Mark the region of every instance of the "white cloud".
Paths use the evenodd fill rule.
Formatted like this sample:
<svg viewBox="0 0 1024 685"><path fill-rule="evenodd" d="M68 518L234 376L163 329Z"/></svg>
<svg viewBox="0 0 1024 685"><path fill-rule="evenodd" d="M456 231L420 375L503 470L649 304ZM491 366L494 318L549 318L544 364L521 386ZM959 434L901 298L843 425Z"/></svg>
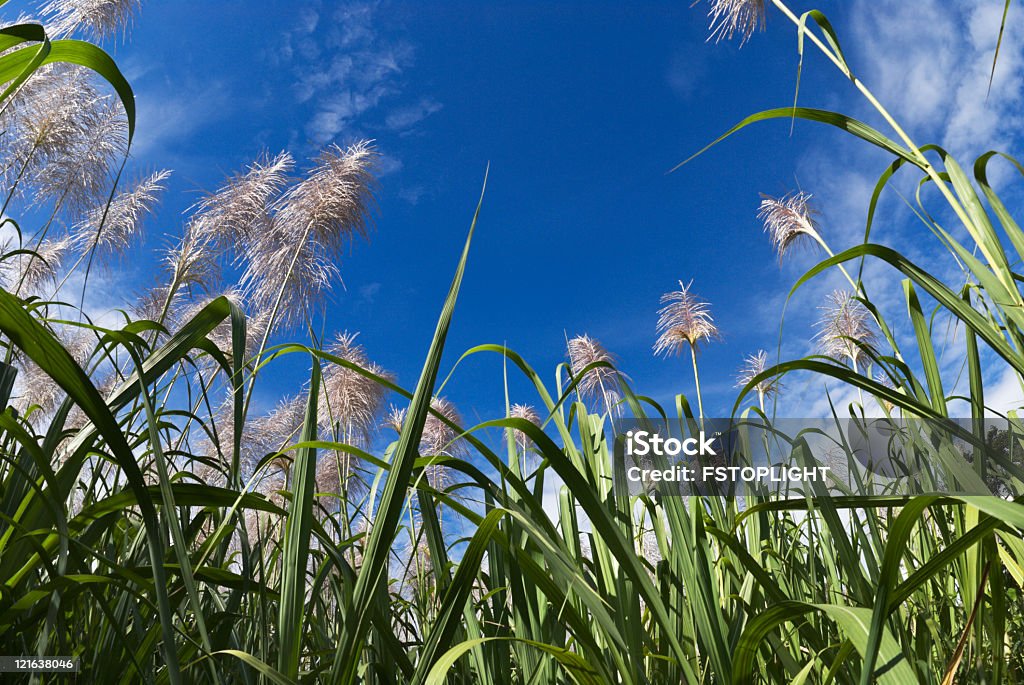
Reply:
<svg viewBox="0 0 1024 685"><path fill-rule="evenodd" d="M179 149L183 141L209 124L229 115L231 111L223 84L209 83L198 89L180 85L175 88L144 86L136 93L137 116L137 134L132 145L132 153L137 158L164 158L172 144Z"/></svg>
<svg viewBox="0 0 1024 685"><path fill-rule="evenodd" d="M430 115L441 110L443 106L431 98L423 97L418 103L397 108L391 111L385 119L385 125L390 129L397 131L406 131Z"/></svg>
<svg viewBox="0 0 1024 685"><path fill-rule="evenodd" d="M1020 377L1011 369L1007 368L997 380L990 387L986 388L985 406L1002 414L1012 410L1020 411L1024 405L1024 390L1022 386Z"/></svg>
<svg viewBox="0 0 1024 685"><path fill-rule="evenodd" d="M373 282L360 286L358 291L360 299L367 304L373 304L382 289L382 283L378 282Z"/></svg>
<svg viewBox="0 0 1024 685"><path fill-rule="evenodd" d="M416 185L411 187L401 189L398 194L400 198L401 198L413 206L417 205L424 196L427 195L427 190L421 185Z"/></svg>
<svg viewBox="0 0 1024 685"><path fill-rule="evenodd" d="M684 100L689 99L695 92L706 72L707 52L704 45L695 47L691 45L685 50L678 50L672 55L666 73L666 81L672 91L680 98Z"/></svg>
<svg viewBox="0 0 1024 685"><path fill-rule="evenodd" d="M1002 15L1002 3L973 3L926 0L910 3L899 0L859 0L851 10L854 40L858 47L855 68L883 102L909 130L912 136L923 136L948 148L954 155L975 157L992 147L1007 147L1019 127L1022 92L1021 68L1024 61L1024 43L1020 40L1024 22L1021 12L1009 12L991 95L986 94Z"/></svg>
<svg viewBox="0 0 1024 685"><path fill-rule="evenodd" d="M412 102L401 102L406 86L402 77L414 61L414 49L406 40L393 38L385 26L386 15L381 11L382 2L347 2L327 13L318 2L300 12L295 28L287 34L276 58L292 65L296 80L294 90L298 104L308 103L313 108L305 127L305 134L315 143L320 145L367 130L375 137L372 128L379 127L401 133L407 132L418 123L441 108L441 104L429 97L421 96Z"/></svg>

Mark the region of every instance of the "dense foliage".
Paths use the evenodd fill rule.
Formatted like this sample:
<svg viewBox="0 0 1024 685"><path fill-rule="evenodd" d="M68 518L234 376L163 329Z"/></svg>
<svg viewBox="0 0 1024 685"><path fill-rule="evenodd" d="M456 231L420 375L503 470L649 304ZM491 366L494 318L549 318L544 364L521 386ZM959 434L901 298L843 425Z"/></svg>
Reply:
<svg viewBox="0 0 1024 685"><path fill-rule="evenodd" d="M375 152L367 144L327 148L300 173L289 154L260 158L195 207L179 240L165 255L166 276L114 325L91 322L69 293L132 241L167 177L160 171L123 191L120 172L135 128L131 89L103 51L75 39L48 39L40 24L22 23L0 30L6 228L15 236L2 255L0 412L0 654L79 655L83 674L96 682L636 683L723 682L1024 682L1023 506L1014 500L1021 482L1000 497L738 499L625 497L612 491L607 425L622 414L700 421L684 395L666 409L635 393L601 344L585 335L574 339L552 385L509 348L482 344L465 355L497 355L536 390L531 405L506 403L508 414L469 428L437 390L441 361L476 223L474 218L416 388L401 389L348 332L326 342L308 337L341 248L366 233L372 201ZM893 155L875 190L876 200L897 174L917 174L943 207L920 207L920 217L963 266L963 282L949 283L869 239L833 255L801 194L765 199L761 216L779 253L805 239L829 253L795 288L827 269L843 268L852 290L834 294L825 309L820 355L771 366L765 354L749 358L736 410L762 411L786 374L811 372L861 390L860 402L911 416L948 417L951 400L935 354L934 312L954 319L965 337L972 417L986 416L983 378L998 365L1024 377L1024 299L1019 286L1024 233L987 179L994 161L1024 170L1007 155L986 154L968 172L938 146L918 146L850 70L830 23L817 11L799 17L777 0L770 3L862 93L892 129L888 135L838 113L797 107L755 114L729 132L766 119L795 117L834 126ZM709 308L682 283L664 299L658 351L684 354L700 388L696 348L716 338ZM850 262L880 261L900 273L913 338L897 340ZM250 410L251 397L267 367L286 354L310 359L306 391L261 416ZM95 13L78 17L64 2L62 30L122 31L135 3L80 3ZM749 35L764 20L764 2L713 1L716 36ZM556 518L544 507L545 484L559 480ZM992 434L1008 458L1023 447ZM23 208L37 229L17 225L13 208Z"/></svg>

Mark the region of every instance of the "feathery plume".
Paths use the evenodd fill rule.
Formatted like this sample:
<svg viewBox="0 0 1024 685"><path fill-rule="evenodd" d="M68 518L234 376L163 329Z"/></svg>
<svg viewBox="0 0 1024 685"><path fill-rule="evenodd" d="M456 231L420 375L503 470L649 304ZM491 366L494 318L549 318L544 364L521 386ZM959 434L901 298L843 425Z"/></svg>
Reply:
<svg viewBox="0 0 1024 685"><path fill-rule="evenodd" d="M697 347L700 342L719 338L720 336L711 316L708 303L699 299L689 291L692 283L685 285L679 280L680 290L663 294L660 300L664 306L660 309L656 330L658 336L653 347L654 355L680 355L685 347L689 347L693 370L698 406L698 411L702 427L704 416L697 361Z"/></svg>
<svg viewBox="0 0 1024 685"><path fill-rule="evenodd" d="M163 314L162 324L169 330L173 330L177 328L176 322L178 313L174 307L170 307L165 314L164 309L169 292L169 287L165 285L157 285L149 288L137 297L136 301L128 306L129 314L133 319L160 322Z"/></svg>
<svg viewBox="0 0 1024 685"><path fill-rule="evenodd" d="M166 249L164 253L164 263L170 273L171 281L179 285L176 287L193 288L208 291L213 290L221 275L219 260L220 252L206 234L196 228L196 223L189 223L180 241Z"/></svg>
<svg viewBox="0 0 1024 685"><path fill-rule="evenodd" d="M279 507L285 507L285 499L282 491L287 489L286 479L283 471L276 471L260 480L257 490L266 497L274 504Z"/></svg>
<svg viewBox="0 0 1024 685"><path fill-rule="evenodd" d="M288 152L282 152L271 158L265 153L249 165L245 172L231 177L219 190L200 201L195 207L196 211L190 222L190 230L202 239L222 247L242 246L251 241L257 241L262 234L271 232L273 220L272 209L280 194L288 182L294 166L294 159Z"/></svg>
<svg viewBox="0 0 1024 685"><path fill-rule="evenodd" d="M656 355L666 355L681 354L683 349L689 345L695 352L700 341L710 341L719 337L719 331L713 322L708 303L697 298L690 290L692 283L685 285L679 280L680 290L666 293L661 297L661 302L664 306L660 309L657 327L658 337L653 349Z"/></svg>
<svg viewBox="0 0 1024 685"><path fill-rule="evenodd" d="M817 324L819 330L815 337L822 353L840 361L850 360L856 366L862 353L862 346L873 345L877 338L869 312L860 301L847 291L836 290L829 295L825 304L819 308L823 313Z"/></svg>
<svg viewBox="0 0 1024 685"><path fill-rule="evenodd" d="M121 103L105 96L92 103L82 103L87 108L77 116L81 119L82 130L70 140L70 144L58 154L51 155L46 166L34 176L35 196L33 202L38 205L49 199L55 200L57 205L76 215L101 199L107 198L112 180L111 166L127 152L127 121Z"/></svg>
<svg viewBox="0 0 1024 685"><path fill-rule="evenodd" d="M346 441L356 440L366 443L383 404L386 388L372 379L344 366L332 365L325 371L320 408L320 421L322 425L331 426L338 424L342 438ZM327 352L379 376L389 376L381 367L370 361L363 346L356 342L358 334L345 331L337 335L333 343L327 347Z"/></svg>
<svg viewBox="0 0 1024 685"><path fill-rule="evenodd" d="M810 205L811 194L801 191L777 198L761 193L761 202L759 207L758 216L764 224L764 230L768 235L781 263L788 251L808 239L822 244L814 212Z"/></svg>
<svg viewBox="0 0 1024 685"><path fill-rule="evenodd" d="M756 377L765 371L768 366L768 353L764 350L759 350L757 353L746 357L737 377L737 387L745 387ZM768 397L778 392L781 388L781 384L777 378L762 379L754 388L763 397Z"/></svg>
<svg viewBox="0 0 1024 685"><path fill-rule="evenodd" d="M584 371L588 366L598 363L613 365L616 358L596 339L586 334L582 334L574 337L567 342L567 352L573 377L577 379L579 392L584 396L599 397L604 395L615 386L618 373L615 369L608 366L600 366Z"/></svg>
<svg viewBox="0 0 1024 685"><path fill-rule="evenodd" d="M14 187L20 176L31 177L45 166L50 157L62 154L69 149L74 139L85 132L84 112L102 99L84 70L55 64L42 66L25 82L0 114L0 123L5 133L0 139L2 145L5 187Z"/></svg>
<svg viewBox="0 0 1024 685"><path fill-rule="evenodd" d="M83 220L74 228L74 239L79 249L83 253L94 247L97 258L103 260L115 255L124 255L141 232L143 219L152 211L158 200L159 195L165 188L164 183L171 174L170 170L162 170L142 179L130 190L118 194L111 202L108 209L105 205L91 209Z"/></svg>
<svg viewBox="0 0 1024 685"><path fill-rule="evenodd" d="M139 12L141 5L140 0L51 0L42 9L43 13L50 16L48 23L51 35L64 37L77 33L89 33L97 42L117 35L126 36L135 14Z"/></svg>
<svg viewBox="0 0 1024 685"><path fill-rule="evenodd" d="M740 42L741 46L748 40L755 31L759 29L763 30L765 25L765 7L764 0L711 0L711 6L709 10L710 30L709 40L713 38L717 42L723 38L731 39L736 33L740 34Z"/></svg>
<svg viewBox="0 0 1024 685"><path fill-rule="evenodd" d="M438 456L465 457L466 448L462 440L458 439L459 431L453 428L432 413L427 414L420 443L420 450L424 456ZM452 483L450 468L441 465L434 464L424 467L424 476L429 484L436 489L445 491ZM461 426L462 419L455 405L447 399L435 396L431 401L431 408L450 422Z"/></svg>
<svg viewBox="0 0 1024 685"><path fill-rule="evenodd" d="M421 442L421 450L431 455L446 454L450 456L463 456L465 452L465 447L461 441L456 439L460 432L432 413L428 413L424 426ZM456 425L461 425L462 419L457 409L453 403L442 397L434 397L431 401L431 409L448 421Z"/></svg>
<svg viewBox="0 0 1024 685"><path fill-rule="evenodd" d="M0 115L0 126L4 131L0 144L0 163L5 186L22 195L29 194L34 206L55 198L60 206L76 213L106 194L109 188L111 163L126 152L127 122L120 104L97 90L87 69L63 64L52 64L38 69L11 100Z"/></svg>
<svg viewBox="0 0 1024 685"><path fill-rule="evenodd" d="M391 429L397 433L401 433L402 428L406 417L406 408L399 408L392 405L381 426Z"/></svg>
<svg viewBox="0 0 1024 685"><path fill-rule="evenodd" d="M888 373L886 373L884 369L879 369L874 376L874 380L881 385L891 390L896 390L896 385Z"/></svg>
<svg viewBox="0 0 1024 685"><path fill-rule="evenodd" d="M194 466L192 471L197 481L203 484L210 485L217 487L228 487L227 477L222 468L212 463L203 463L201 462Z"/></svg>
<svg viewBox="0 0 1024 685"><path fill-rule="evenodd" d="M23 414L33 407L37 408L30 419L34 426L42 425L65 398L67 394L54 380L23 352L18 351L15 356L15 365L19 368L12 405ZM57 339L76 363L82 367L86 366L95 349L96 343L95 335L89 330L75 326L60 326L53 331Z"/></svg>
<svg viewBox="0 0 1024 685"><path fill-rule="evenodd" d="M894 381L884 370L880 369L876 373L874 377L875 381L888 389L903 393L898 389ZM881 403L887 412L891 412L895 406L892 402L886 399L880 399Z"/></svg>
<svg viewBox="0 0 1024 685"><path fill-rule="evenodd" d="M342 494L352 497L361 495L366 492L367 487L357 467L358 459L348 452L337 450L320 452L316 467L316 473L315 477L318 490L322 492Z"/></svg>
<svg viewBox="0 0 1024 685"><path fill-rule="evenodd" d="M232 288L219 293L202 298L179 310L174 309L171 318L176 329L196 316L215 299L222 297L227 299L244 312L246 307L242 294L238 289ZM267 316L263 311L246 317L245 344L242 358L247 362L254 356L266 330ZM231 318L228 317L214 328L207 336L214 345L229 359L233 353L234 335Z"/></svg>
<svg viewBox="0 0 1024 685"><path fill-rule="evenodd" d="M532 406L524 404L514 404L510 407L509 414L510 418L524 419L535 425L539 426L541 422L541 418L536 409ZM525 450L527 446L529 438L525 433L517 429L510 428L506 428L506 435L511 437L520 450Z"/></svg>
<svg viewBox="0 0 1024 685"><path fill-rule="evenodd" d="M253 421L253 442L265 454L283 450L296 441L305 419L306 398L301 395L296 395L280 400L273 410L266 415Z"/></svg>
<svg viewBox="0 0 1024 685"><path fill-rule="evenodd" d="M67 237L55 240L44 239L33 251L12 256L0 262L0 281L5 289L13 292L36 293L44 284L54 281L71 244Z"/></svg>
<svg viewBox="0 0 1024 685"><path fill-rule="evenodd" d="M638 545L640 555L654 566L656 566L663 559L656 533L649 529L644 531Z"/></svg>
<svg viewBox="0 0 1024 685"><path fill-rule="evenodd" d="M348 242L356 236L367 237L368 217L373 200L373 167L377 154L365 140L346 149L330 146L317 158L315 167L304 179L286 191L280 201L270 230L254 236L245 246L247 266L242 277L243 288L257 307L268 309L286 325L296 322L313 306L318 304L339 272L335 263Z"/></svg>
<svg viewBox="0 0 1024 685"><path fill-rule="evenodd" d="M12 405L22 414L27 414L32 407L38 408L30 417L31 424L38 426L56 409L65 396L63 389L32 360L26 358L17 364L19 370L15 391L12 397Z"/></svg>
<svg viewBox="0 0 1024 685"><path fill-rule="evenodd" d="M305 411L305 398L299 394L281 399L273 410L262 416L247 419L242 429L241 451L239 455L243 479L250 477L256 464L269 454L285 450L289 445L295 442L303 423ZM197 443L196 450L199 455L225 463L229 462L234 440L234 408L231 398L227 398L213 413L212 423L207 426L207 430ZM275 479L280 474L282 486L291 464L291 456L283 455L273 461L261 480L262 484Z"/></svg>

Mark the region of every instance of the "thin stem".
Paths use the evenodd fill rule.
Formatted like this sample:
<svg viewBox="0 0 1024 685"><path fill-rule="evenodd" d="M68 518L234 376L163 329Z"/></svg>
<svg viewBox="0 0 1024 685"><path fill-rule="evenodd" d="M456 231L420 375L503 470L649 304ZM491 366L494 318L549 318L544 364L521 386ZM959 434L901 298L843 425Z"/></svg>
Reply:
<svg viewBox="0 0 1024 685"><path fill-rule="evenodd" d="M695 346L691 343L690 346L691 355L698 405L698 410L701 428L703 431L704 425L704 414L700 387L698 367L697 363Z"/></svg>
<svg viewBox="0 0 1024 685"><path fill-rule="evenodd" d="M859 282L855 282L845 268L843 264L837 264L839 269L847 279L856 294L866 297L866 294ZM823 248L830 258L835 257L835 254L824 239L820 235L817 231L811 230L809 233L822 248Z"/></svg>
<svg viewBox="0 0 1024 685"><path fill-rule="evenodd" d="M312 223L306 229L297 245L294 256L283 279L273 307L271 310L266 329L254 359L258 360L262 357L277 317L287 285L293 273L299 257L302 252L312 228ZM244 401L243 416L246 415L253 393L257 375L255 369L251 376Z"/></svg>

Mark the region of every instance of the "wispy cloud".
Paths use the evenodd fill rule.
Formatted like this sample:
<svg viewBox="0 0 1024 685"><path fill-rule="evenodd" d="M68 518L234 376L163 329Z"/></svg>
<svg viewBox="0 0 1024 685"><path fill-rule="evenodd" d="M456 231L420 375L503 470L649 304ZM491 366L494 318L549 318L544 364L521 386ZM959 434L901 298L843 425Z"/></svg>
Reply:
<svg viewBox="0 0 1024 685"><path fill-rule="evenodd" d="M684 49L677 49L672 55L665 76L667 84L676 96L684 100L688 99L695 94L698 86L706 74L707 68L707 53L703 45L695 46L691 44Z"/></svg>
<svg viewBox="0 0 1024 685"><path fill-rule="evenodd" d="M850 12L854 18L853 32L863 63L865 77L884 103L917 135L927 136L958 155L977 156L991 147L1005 148L1014 143L1014 134L1019 129L1022 86L1021 72L1024 65L1023 20L1019 12L1010 12L991 94L986 93L1002 14L1002 3L952 3L939 0L921 0L912 4L896 0L859 0Z"/></svg>
<svg viewBox="0 0 1024 685"><path fill-rule="evenodd" d="M373 304L381 291L382 287L382 283L378 282L372 282L361 286L360 286L358 290L360 301L366 304Z"/></svg>
<svg viewBox="0 0 1024 685"><path fill-rule="evenodd" d="M158 84L142 80L136 94L138 134L132 144L132 153L136 158L166 161L173 147L180 149L188 138L213 123L230 115L229 98L223 83L209 83L202 86Z"/></svg>
<svg viewBox="0 0 1024 685"><path fill-rule="evenodd" d="M431 98L424 97L417 103L410 105L399 107L391 111L385 118L385 124L389 129L400 132L407 131L424 119L432 114L441 110L443 105Z"/></svg>
<svg viewBox="0 0 1024 685"><path fill-rule="evenodd" d="M425 118L441 109L441 104L432 98L417 94L410 103L404 76L415 60L415 49L406 39L397 36L381 9L383 3L378 1L347 2L338 7L323 7L322 2L305 7L299 14L294 29L286 33L278 56L281 61L291 65L295 78L294 94L298 103L308 105L311 111L305 127L305 135L318 145L359 134L374 136L381 130L405 134Z"/></svg>

